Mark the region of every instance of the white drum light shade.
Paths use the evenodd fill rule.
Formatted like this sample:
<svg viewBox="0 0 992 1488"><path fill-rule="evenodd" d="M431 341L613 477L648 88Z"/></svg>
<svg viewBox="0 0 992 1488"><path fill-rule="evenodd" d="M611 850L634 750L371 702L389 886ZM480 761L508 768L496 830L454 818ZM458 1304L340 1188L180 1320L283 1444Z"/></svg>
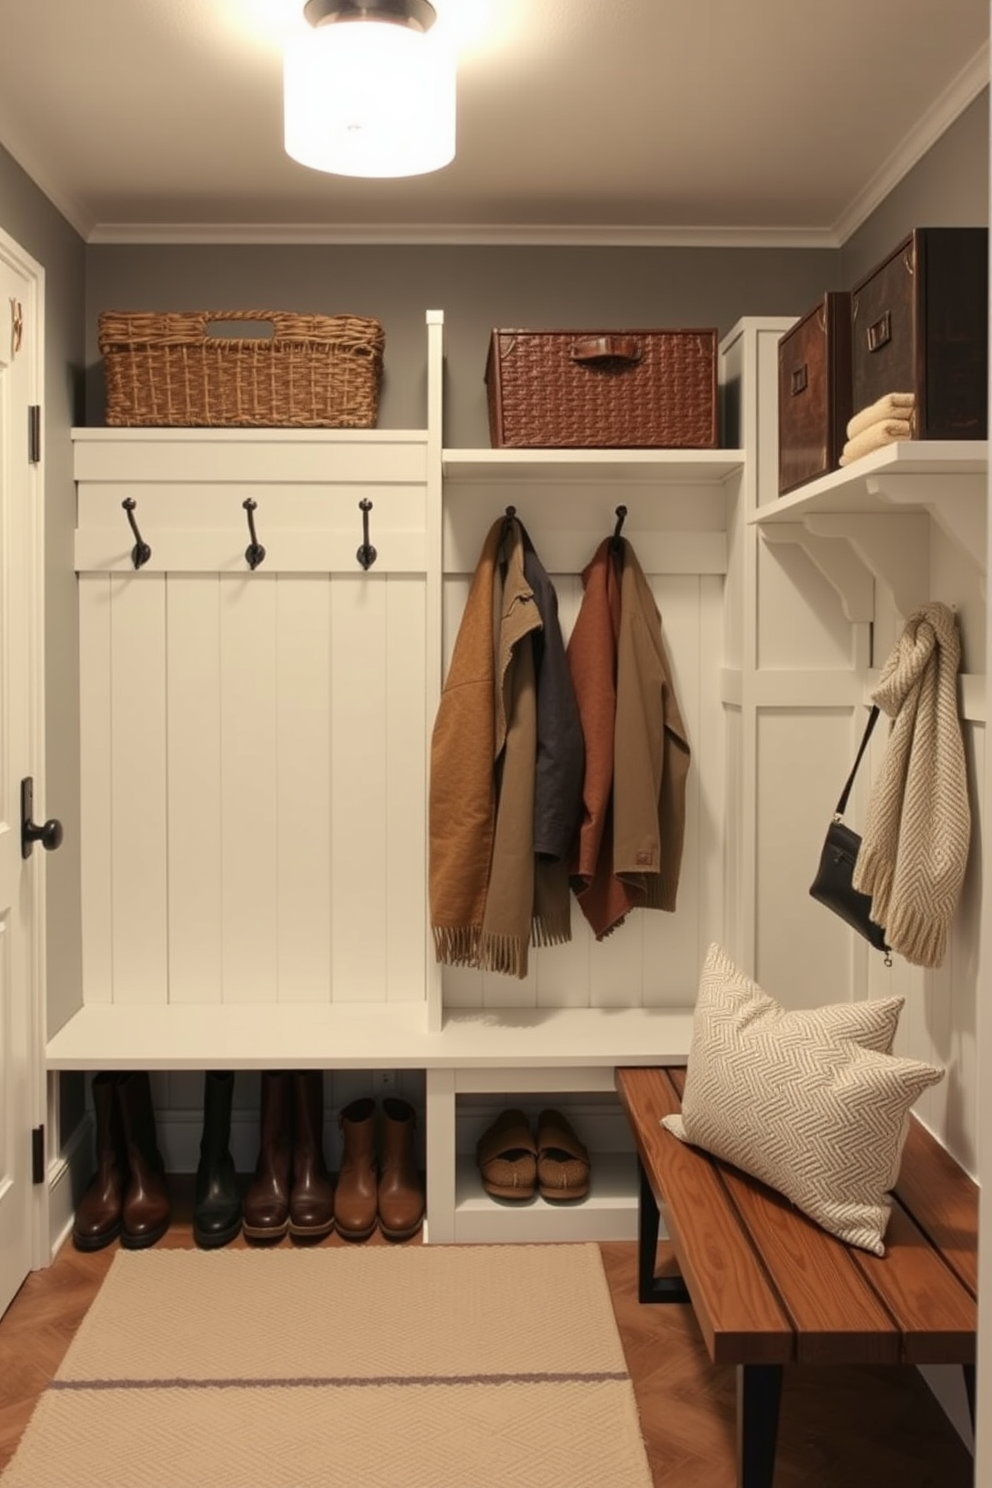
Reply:
<svg viewBox="0 0 992 1488"><path fill-rule="evenodd" d="M378 16L374 6L362 5L360 16L333 17L315 26L302 18L286 39L284 58L285 149L292 158L309 167L340 175L375 178L401 177L431 172L451 162L455 153L456 54L443 23L435 23L427 31Z"/></svg>

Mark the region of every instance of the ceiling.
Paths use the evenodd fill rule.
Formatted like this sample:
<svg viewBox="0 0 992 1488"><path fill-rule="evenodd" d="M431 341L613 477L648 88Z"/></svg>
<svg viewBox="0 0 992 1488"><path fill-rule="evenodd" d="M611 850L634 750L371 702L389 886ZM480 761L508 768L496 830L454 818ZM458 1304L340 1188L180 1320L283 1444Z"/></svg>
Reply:
<svg viewBox="0 0 992 1488"><path fill-rule="evenodd" d="M290 160L283 152L280 31L300 0L0 0L0 141L89 241L303 241L679 243L839 246L989 81L989 0L624 0L434 0L440 17L460 30L458 148L455 162L434 174L394 181L354 180L315 172Z"/></svg>

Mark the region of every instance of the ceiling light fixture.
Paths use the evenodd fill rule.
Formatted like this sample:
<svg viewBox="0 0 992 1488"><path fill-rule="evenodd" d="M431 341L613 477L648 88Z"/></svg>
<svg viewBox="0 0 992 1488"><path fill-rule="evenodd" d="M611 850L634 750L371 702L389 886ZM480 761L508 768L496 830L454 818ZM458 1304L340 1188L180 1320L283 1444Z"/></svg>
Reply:
<svg viewBox="0 0 992 1488"><path fill-rule="evenodd" d="M312 168L341 175L376 178L411 176L439 169L455 158L456 55L445 26L428 0L307 0L299 24L287 35L284 54L285 149L292 158Z"/></svg>

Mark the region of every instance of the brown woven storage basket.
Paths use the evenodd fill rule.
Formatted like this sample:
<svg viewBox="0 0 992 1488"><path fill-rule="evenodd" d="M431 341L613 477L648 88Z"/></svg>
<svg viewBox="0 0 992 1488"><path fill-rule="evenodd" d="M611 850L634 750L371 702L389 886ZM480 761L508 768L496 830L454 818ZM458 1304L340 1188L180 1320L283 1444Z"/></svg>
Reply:
<svg viewBox="0 0 992 1488"><path fill-rule="evenodd" d="M683 330L568 331L493 330L486 371L491 444L495 447L566 448L604 447L679 448L714 448L717 444L717 330L708 328Z"/></svg>
<svg viewBox="0 0 992 1488"><path fill-rule="evenodd" d="M102 313L99 318L99 347L104 360L106 384L106 421L108 425L373 428L376 423L383 362L384 332L379 322L368 318L246 310L167 313ZM272 336L241 337L206 334L210 322L265 322L272 326Z"/></svg>

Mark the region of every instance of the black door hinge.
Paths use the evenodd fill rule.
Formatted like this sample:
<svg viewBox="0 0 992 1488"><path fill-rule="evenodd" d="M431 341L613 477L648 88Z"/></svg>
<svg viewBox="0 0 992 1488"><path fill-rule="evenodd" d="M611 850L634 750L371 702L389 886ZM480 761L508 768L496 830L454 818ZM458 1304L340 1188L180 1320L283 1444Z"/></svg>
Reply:
<svg viewBox="0 0 992 1488"><path fill-rule="evenodd" d="M40 405L29 405L28 410L29 428L28 426L29 463L36 464L41 461L41 410Z"/></svg>
<svg viewBox="0 0 992 1488"><path fill-rule="evenodd" d="M34 1184L40 1184L44 1182L45 1170L45 1156L44 1125L40 1125L32 1130L32 1180Z"/></svg>

